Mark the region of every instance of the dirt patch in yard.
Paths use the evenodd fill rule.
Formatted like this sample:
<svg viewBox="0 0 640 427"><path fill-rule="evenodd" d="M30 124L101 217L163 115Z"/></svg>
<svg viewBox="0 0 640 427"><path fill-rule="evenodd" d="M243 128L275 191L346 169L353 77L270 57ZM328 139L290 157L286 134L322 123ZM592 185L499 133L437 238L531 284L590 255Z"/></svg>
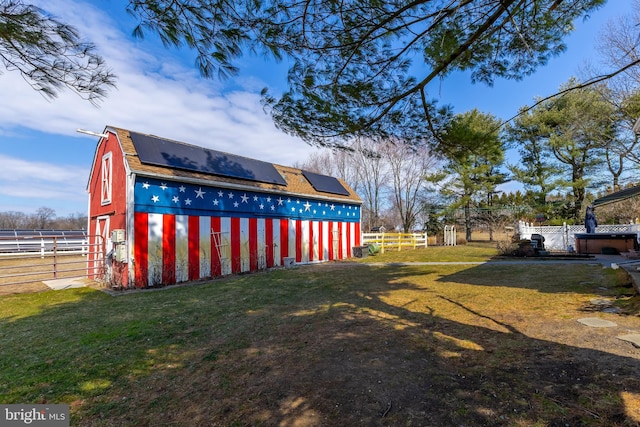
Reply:
<svg viewBox="0 0 640 427"><path fill-rule="evenodd" d="M33 282L35 283L30 283L15 285L4 285L0 286L0 296L15 294L40 292L45 291L50 289L46 285L41 282Z"/></svg>

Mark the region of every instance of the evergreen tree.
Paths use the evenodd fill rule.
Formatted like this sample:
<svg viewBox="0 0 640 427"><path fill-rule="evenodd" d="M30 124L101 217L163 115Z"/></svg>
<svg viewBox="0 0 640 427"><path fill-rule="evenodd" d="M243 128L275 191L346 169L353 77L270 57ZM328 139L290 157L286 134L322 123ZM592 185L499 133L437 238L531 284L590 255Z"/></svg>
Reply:
<svg viewBox="0 0 640 427"><path fill-rule="evenodd" d="M509 139L514 142L520 155L520 165L514 164L509 165L509 169L515 180L521 182L526 190L534 193L534 204L537 208L544 209L548 195L558 187L559 183L557 179L561 169L552 160L553 155L549 146L546 142L546 135L548 131L540 121L534 115L526 106L520 110L520 114L506 129L506 133Z"/></svg>
<svg viewBox="0 0 640 427"><path fill-rule="evenodd" d="M471 241L471 210L474 205L483 200L489 194L495 191L496 186L506 181L506 175L498 170L504 161L504 142L499 131L500 120L488 114L484 114L475 109L467 113L456 115L447 127L443 135L444 144L441 153L447 161L447 168L452 174L450 182L443 186L443 193L455 197L454 205L464 209L465 221L466 239Z"/></svg>
<svg viewBox="0 0 640 427"><path fill-rule="evenodd" d="M559 89L564 93L539 104L518 123L524 126L514 126L510 132L510 137L519 143L523 151L523 158L534 160L524 164L534 166L529 170L539 173L537 177L549 177L550 171L561 171L559 179L553 182L554 186L568 188L571 192L563 210L570 212L569 218L575 221L580 218L587 188L603 163L606 148L614 136L614 108L593 87L577 88L578 82L572 79ZM538 185L543 185L545 181L539 180Z"/></svg>

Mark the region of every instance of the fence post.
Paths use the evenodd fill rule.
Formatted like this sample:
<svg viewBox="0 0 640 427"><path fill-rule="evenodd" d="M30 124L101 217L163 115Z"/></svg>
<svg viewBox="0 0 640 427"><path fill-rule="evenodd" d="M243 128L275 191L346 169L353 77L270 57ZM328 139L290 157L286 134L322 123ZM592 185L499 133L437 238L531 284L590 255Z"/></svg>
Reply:
<svg viewBox="0 0 640 427"><path fill-rule="evenodd" d="M381 236L381 246L380 253L382 254L384 253L385 239L385 233L383 232Z"/></svg>
<svg viewBox="0 0 640 427"><path fill-rule="evenodd" d="M57 238L55 235L53 238L53 273L54 279L57 279Z"/></svg>

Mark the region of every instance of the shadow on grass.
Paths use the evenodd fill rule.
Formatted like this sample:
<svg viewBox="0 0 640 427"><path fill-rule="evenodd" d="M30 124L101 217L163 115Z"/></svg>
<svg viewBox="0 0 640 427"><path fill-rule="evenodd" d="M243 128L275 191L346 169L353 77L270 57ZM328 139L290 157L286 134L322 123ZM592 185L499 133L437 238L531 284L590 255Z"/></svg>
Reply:
<svg viewBox="0 0 640 427"><path fill-rule="evenodd" d="M432 267L390 268L359 265L325 265L247 275L200 285L112 298L95 291L79 290L51 293L50 301L38 301L39 308L22 317L17 309L1 320L0 397L3 403L51 402L72 404L72 425L180 425L213 426L247 425L424 426L475 425L492 426L567 425L621 426L639 423L640 381L639 350L631 350L627 356L558 342L555 336L535 338L525 331L527 319L537 313L520 313L523 319L513 318L508 305L488 308L478 295L466 295L467 289L451 286L451 277L461 280L468 270ZM9 301L0 300L0 314L11 312L5 305L32 302L27 296L18 296ZM530 300L541 294L530 291Z"/></svg>
<svg viewBox="0 0 640 427"><path fill-rule="evenodd" d="M609 277L619 275L625 275L623 270L604 269L599 263L569 263L522 262L515 261L511 262L489 262L480 265L457 270L450 274L446 274L439 280L444 282L495 287L506 287L528 289L546 293L587 292L593 292L593 288L598 285Z"/></svg>

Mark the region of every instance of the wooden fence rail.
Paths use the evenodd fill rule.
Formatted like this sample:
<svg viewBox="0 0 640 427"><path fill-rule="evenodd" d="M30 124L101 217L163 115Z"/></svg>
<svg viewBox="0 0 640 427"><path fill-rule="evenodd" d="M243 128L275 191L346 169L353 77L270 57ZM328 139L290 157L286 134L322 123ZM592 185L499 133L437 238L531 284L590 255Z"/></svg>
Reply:
<svg viewBox="0 0 640 427"><path fill-rule="evenodd" d="M400 251L404 249L414 249L427 247L427 233L363 233L363 245L367 245L372 244L380 247L380 253L384 253L385 250L395 250Z"/></svg>

